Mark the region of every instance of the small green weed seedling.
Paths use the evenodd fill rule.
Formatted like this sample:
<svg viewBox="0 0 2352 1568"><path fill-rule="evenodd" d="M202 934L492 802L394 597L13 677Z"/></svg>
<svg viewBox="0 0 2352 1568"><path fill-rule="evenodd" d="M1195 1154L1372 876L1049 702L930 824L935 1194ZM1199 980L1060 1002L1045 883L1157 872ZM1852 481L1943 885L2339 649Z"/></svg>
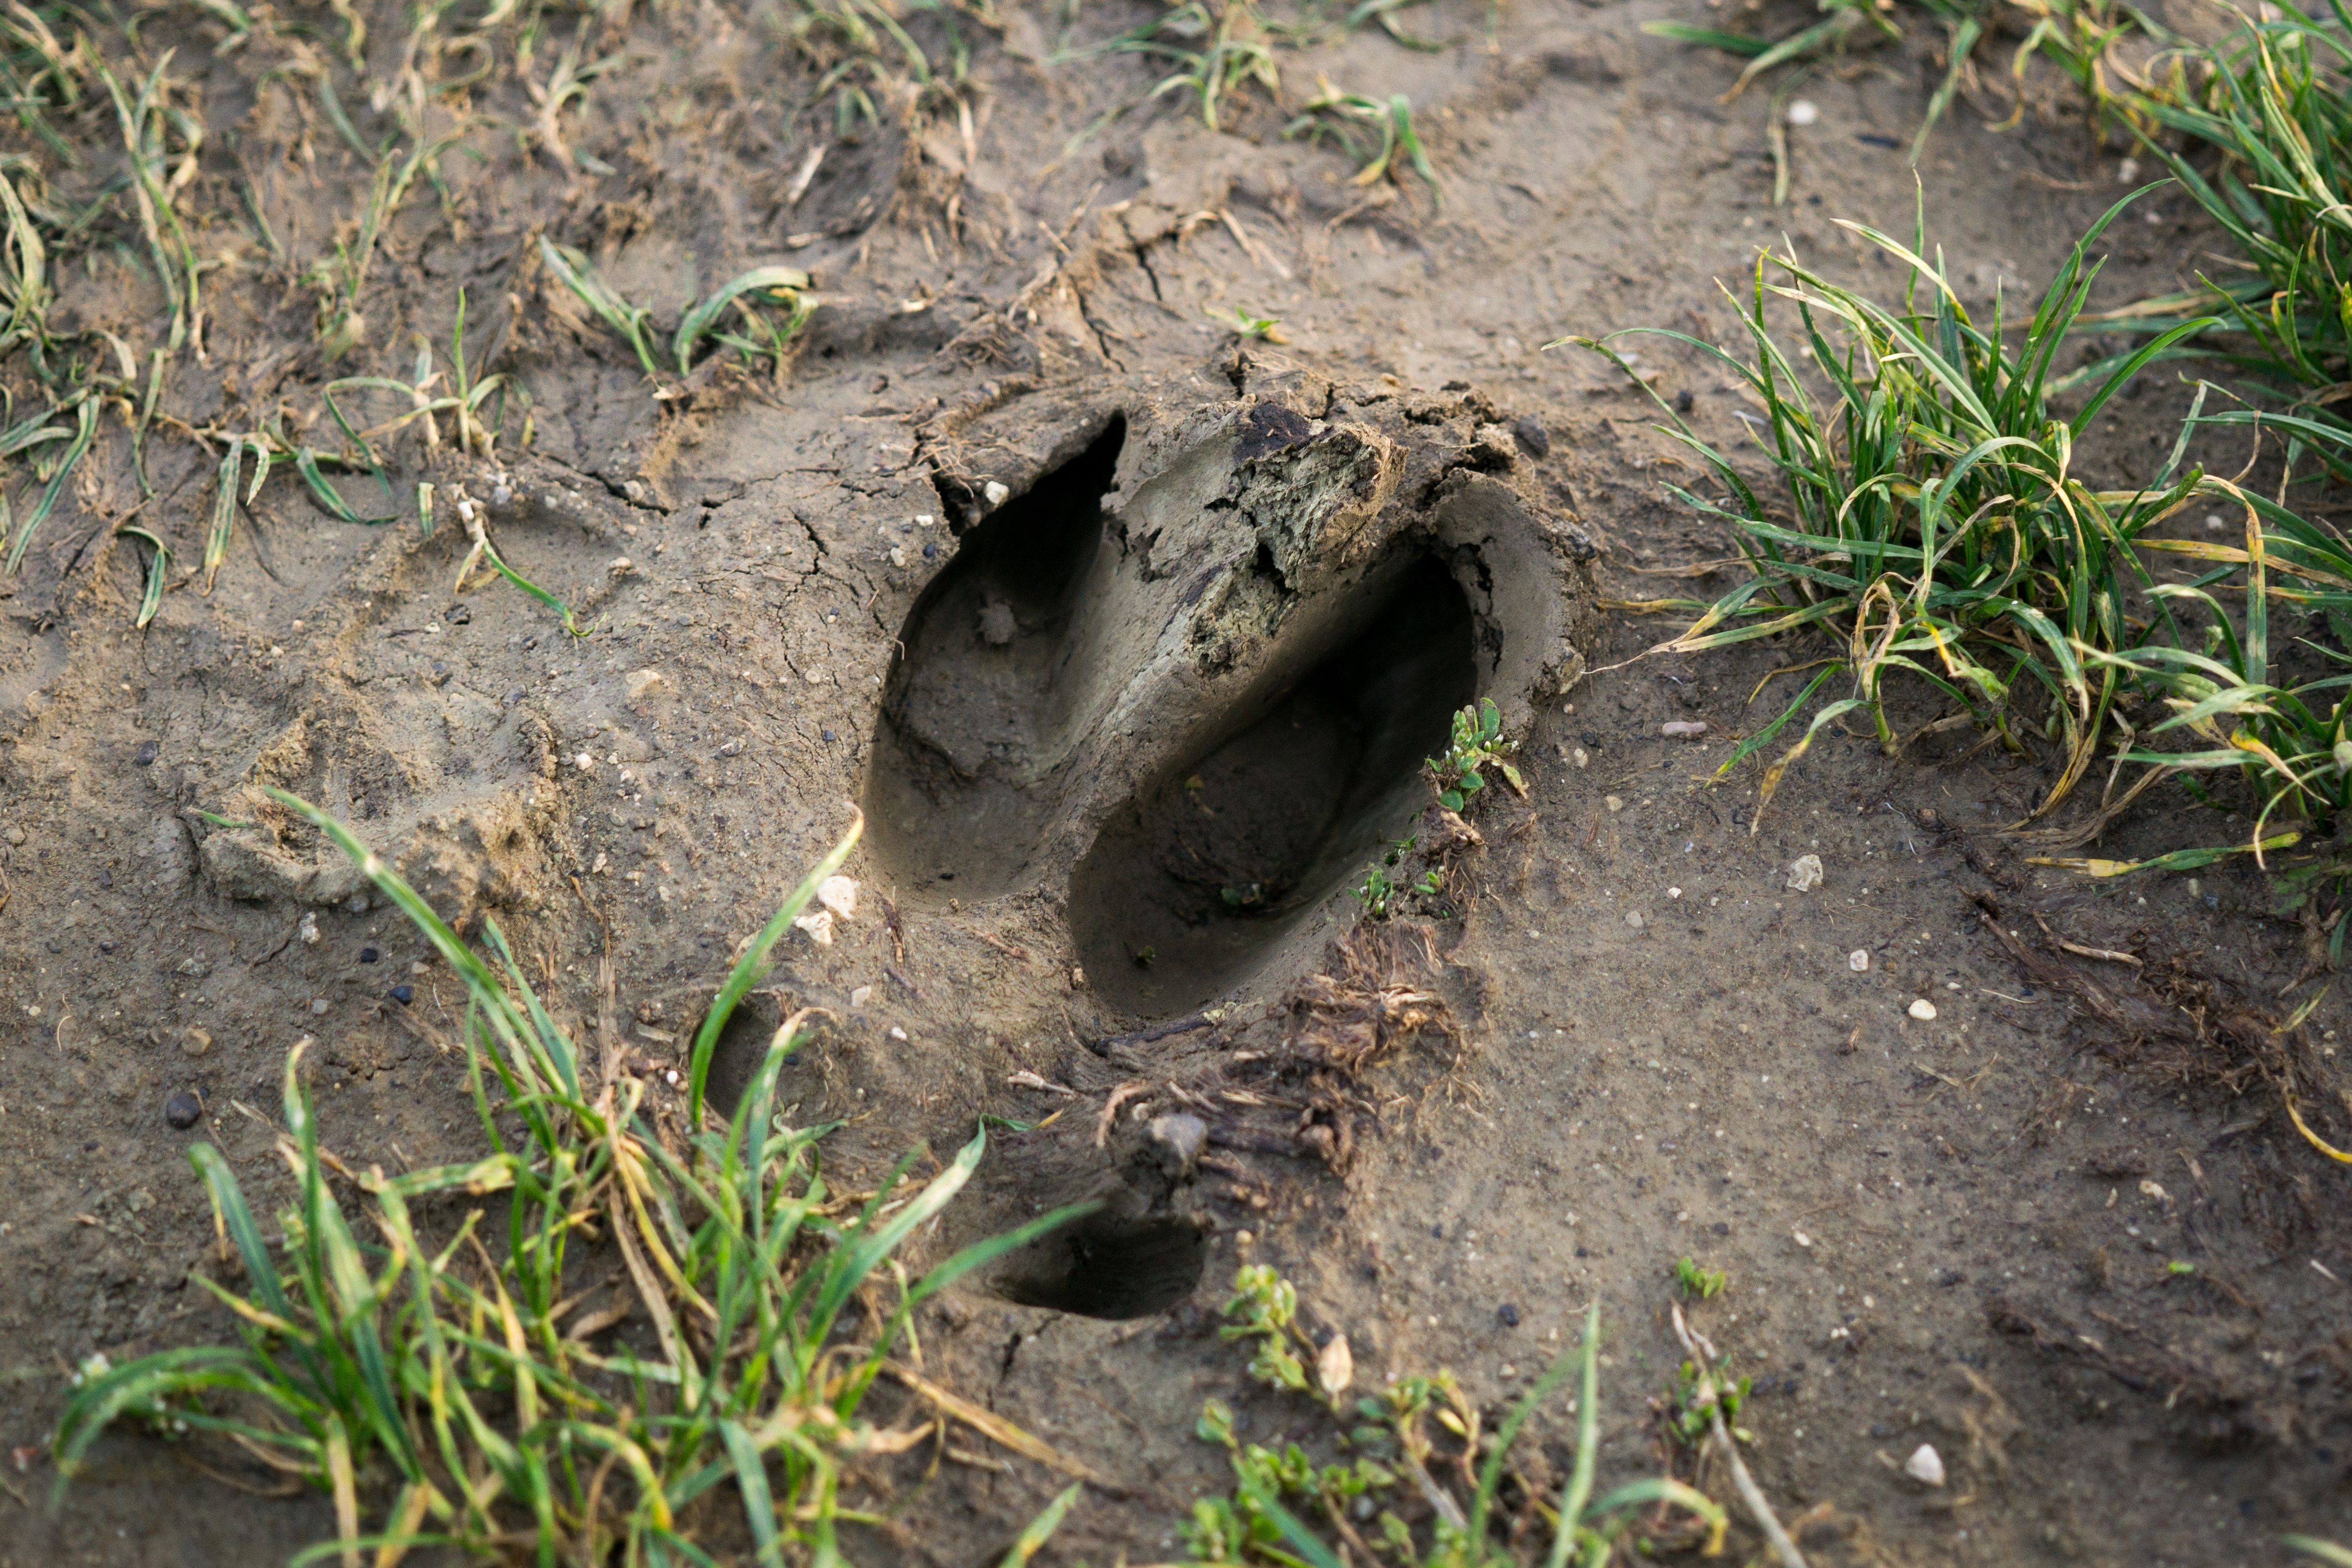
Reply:
<svg viewBox="0 0 2352 1568"><path fill-rule="evenodd" d="M1432 866L1417 877L1393 878L1389 872L1417 847L1418 835L1391 841L1381 866L1371 868L1362 885L1349 890L1368 917L1382 921L1400 911L1409 898L1433 902L1443 898L1444 890L1444 871Z"/></svg>
<svg viewBox="0 0 2352 1568"><path fill-rule="evenodd" d="M1287 344L1290 340L1283 331L1278 318L1258 316L1235 304L1223 310L1203 306L1204 312L1210 320L1233 331L1244 341L1263 342L1276 345Z"/></svg>
<svg viewBox="0 0 2352 1568"><path fill-rule="evenodd" d="M1706 1269L1696 1264L1693 1258L1685 1256L1676 1262L1674 1275L1675 1286L1686 1300L1708 1300L1719 1295L1727 1285L1727 1275L1722 1271Z"/></svg>
<svg viewBox="0 0 2352 1568"><path fill-rule="evenodd" d="M1622 1543L1626 1531L1659 1504L1685 1510L1706 1524L1709 1554L1720 1549L1728 1520L1722 1507L1670 1476L1641 1479L1594 1499L1600 1434L1598 1374L1599 1307L1588 1310L1580 1349L1554 1362L1488 1437L1476 1408L1450 1373L1402 1377L1351 1401L1352 1368L1344 1336L1334 1336L1318 1350L1298 1324L1296 1290L1268 1266L1238 1271L1223 1336L1255 1342L1250 1375L1273 1389L1314 1399L1332 1414L1330 1442L1345 1458L1320 1465L1295 1440L1276 1450L1239 1439L1233 1410L1218 1399L1205 1402L1197 1432L1227 1450L1237 1485L1232 1495L1198 1498L1179 1530L1192 1562L1204 1564L1318 1568L1390 1563L1401 1568L1509 1568L1519 1561L1504 1544L1496 1501L1513 1448L1527 1422L1574 1370L1581 1373L1574 1467L1554 1514L1549 1568L1603 1568ZM1450 1479L1457 1474L1473 1481L1465 1498ZM1403 1514L1419 1514L1426 1522L1409 1525Z"/></svg>
<svg viewBox="0 0 2352 1568"><path fill-rule="evenodd" d="M1487 784L1482 769L1497 771L1516 794L1526 795L1525 782L1516 767L1505 759L1516 749L1515 743L1501 741L1501 713L1492 699L1483 699L1477 706L1462 709L1453 717L1450 746L1442 756L1427 760L1441 805L1457 813Z"/></svg>
<svg viewBox="0 0 2352 1568"><path fill-rule="evenodd" d="M1703 1369L1697 1362L1686 1360L1680 1364L1668 1396L1668 1426L1675 1437L1686 1447L1702 1443L1711 1428L1713 1411L1719 1409L1730 1436L1742 1442L1752 1441L1752 1435L1736 1426L1738 1414L1752 1386L1752 1378L1731 1376L1728 1357L1725 1357L1712 1369Z"/></svg>

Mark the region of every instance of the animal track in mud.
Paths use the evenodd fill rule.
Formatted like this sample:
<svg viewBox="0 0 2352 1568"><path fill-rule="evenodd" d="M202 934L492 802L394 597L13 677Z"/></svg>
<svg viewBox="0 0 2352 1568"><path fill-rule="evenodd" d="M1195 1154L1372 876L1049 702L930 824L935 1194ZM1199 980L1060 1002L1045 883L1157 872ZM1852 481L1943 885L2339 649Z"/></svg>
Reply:
<svg viewBox="0 0 2352 1568"><path fill-rule="evenodd" d="M1166 1310L1192 1293L1205 1269L1207 1240L1202 1229L1190 1218L1171 1215L1124 1220L1098 1215L1078 1222L1021 1250L1007 1269L990 1281L994 1293L1015 1303L1107 1320L1139 1319Z"/></svg>
<svg viewBox="0 0 2352 1568"><path fill-rule="evenodd" d="M971 531L950 565L922 593L905 621L877 736L867 798L877 852L898 864L910 882L964 898L984 898L1009 889L1034 846L1054 801L1039 784L1067 755L1073 614L1102 542L1102 509L1124 438L1124 424L1115 417L1080 453Z"/></svg>
<svg viewBox="0 0 2352 1568"><path fill-rule="evenodd" d="M908 612L880 708L866 794L875 859L914 908L1033 890L1066 900L1075 953L1100 999L1130 1016L1167 1016L1234 994L1347 910L1333 902L1420 810L1422 761L1443 746L1453 710L1492 695L1513 725L1582 669L1576 634L1591 606L1591 543L1512 483L1508 433L1476 396L1412 405L1381 395L1365 400L1244 398L1177 416L1108 414L1072 436L1042 479L974 528Z"/></svg>
<svg viewBox="0 0 2352 1568"><path fill-rule="evenodd" d="M1475 695L1472 616L1462 592L1441 563L1421 555L1360 584L1339 635L1361 627L1319 658L1307 649L1269 694L1234 703L1223 728L1112 812L1070 882L1071 926L1082 963L1108 1000L1146 1015L1179 1010L1219 993L1275 938L1345 884L1385 838L1402 833L1424 804L1421 763L1446 742L1450 715Z"/></svg>

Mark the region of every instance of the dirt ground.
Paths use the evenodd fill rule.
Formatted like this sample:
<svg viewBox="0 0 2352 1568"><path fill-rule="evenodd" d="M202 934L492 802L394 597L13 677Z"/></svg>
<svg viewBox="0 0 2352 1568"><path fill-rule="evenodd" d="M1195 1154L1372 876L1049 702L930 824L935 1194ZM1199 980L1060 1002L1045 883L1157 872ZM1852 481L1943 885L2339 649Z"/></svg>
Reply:
<svg viewBox="0 0 2352 1568"><path fill-rule="evenodd" d="M331 1510L220 1484L153 1442L110 1439L56 1512L42 1447L76 1363L230 1331L190 1279L213 1226L183 1153L207 1139L274 1211L276 1089L286 1050L315 1039L329 1142L388 1169L473 1148L452 1011L463 995L424 943L259 790L274 784L324 805L385 853L447 914L494 912L606 1065L658 1076L737 947L863 805L859 913L824 948L793 937L730 1058L808 1004L838 1021L803 1052L779 1100L796 1121L844 1117L829 1157L874 1173L915 1144L952 1147L982 1111L1038 1129L1002 1134L938 1247L1059 1202L1106 1197L1086 1226L960 1289L920 1321L929 1373L1090 1468L1046 1562L1148 1563L1197 1494L1231 1487L1220 1452L1192 1435L1202 1399L1234 1403L1251 1439L1315 1428L1311 1410L1254 1391L1213 1330L1235 1266L1270 1261L1361 1378L1451 1366L1497 1413L1596 1300L1603 1360L1605 1480L1656 1472L1655 1407L1680 1356L1664 1318L1677 1258L1727 1271L1697 1315L1754 1379L1750 1463L1814 1562L2217 1564L2281 1561L2279 1532L2352 1536L2348 1177L2301 1141L2248 1065L2305 971L2306 935L2249 867L2108 882L2031 866L2003 829L2053 776L1946 734L1895 761L1832 731L1754 832L1756 776L1697 787L1821 654L1801 645L1627 663L1673 623L1604 605L1729 586L1728 540L1660 492L1692 472L1650 428L1648 405L1567 335L1654 323L1728 342L1735 285L1757 245L1787 242L1817 267L1892 290L1895 269L1833 223L1908 233L1914 174L1904 152L1937 66L1923 37L1823 69L1772 206L1764 91L1720 101L1734 66L1643 35L1678 5L1540 4L1417 8L1418 53L1373 32L1282 58L1294 102L1317 70L1355 91L1409 94L1443 186L1351 184L1339 154L1279 136L1285 116L1244 92L1209 132L1179 92L1143 101L1165 68L1136 55L1050 63L1065 28L1104 39L1156 13L1146 4L960 16L968 113L929 100L832 143L832 101L798 110L817 72L772 6L533 14L582 58L620 58L561 119L561 145L497 36L434 45L435 125L466 137L384 232L366 303L368 348L330 363L314 340L314 292L297 284L365 196L371 174L319 112L322 73L373 144L396 127L326 38L257 34L189 6L145 14L142 71L172 50L207 135L189 186L212 223L201 363L184 357L165 387L143 503L117 426L0 593L0 1565L280 1561L332 1531ZM491 458L388 442L402 496L436 484L439 527L354 528L320 514L290 477L240 512L209 593L196 569L223 432L314 417L334 374L403 373L466 294L476 374L500 372L530 393L530 440L510 427ZM2031 72L2023 117L1990 65L1918 168L1933 237L1982 302L2039 278L2126 187L2067 91ZM665 400L539 259L538 235L579 247L666 332L718 280L769 261L812 271L822 301L782 381L701 370ZM1446 713L1490 695L1519 740L1528 792L1469 812L1446 917L1357 928L1349 889L1424 805ZM894 1524L860 1542L859 1562L997 1558L1062 1481L1018 1458L877 1472ZM2214 245L2164 192L2113 232L2103 304L2187 282ZM129 229L61 273L61 310L138 345L160 318ZM2160 378L2103 418L2083 460L2126 480L2154 468L2182 399ZM1737 439L1737 393L1693 354L1642 350L1661 393ZM2123 858L2237 830L2159 794L2100 842ZM467 548L462 499L511 563L572 605L590 636L511 587L451 585ZM136 519L181 563L152 626L134 630L144 560L110 525ZM1454 1028L1413 1035L1378 1015L1385 988L1424 991ZM413 32L389 7L364 46L392 81ZM65 121L95 160L120 144L105 105ZM2294 1047L2331 1060L2343 1002L2320 1006ZM1286 343L1240 342L1232 308L1280 319ZM1932 1442L1951 1472L1928 1489L1898 1472ZM1559 1409L1532 1430L1557 1468L1569 1426Z"/></svg>

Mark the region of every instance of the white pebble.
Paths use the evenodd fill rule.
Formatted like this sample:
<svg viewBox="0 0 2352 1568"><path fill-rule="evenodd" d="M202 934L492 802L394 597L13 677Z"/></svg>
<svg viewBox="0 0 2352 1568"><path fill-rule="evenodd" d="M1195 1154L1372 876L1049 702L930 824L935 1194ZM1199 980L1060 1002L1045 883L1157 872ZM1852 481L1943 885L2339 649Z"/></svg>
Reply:
<svg viewBox="0 0 2352 1568"><path fill-rule="evenodd" d="M1661 735L1669 738L1696 738L1705 736L1709 729L1706 721L1670 721L1662 724L1660 730Z"/></svg>
<svg viewBox="0 0 2352 1568"><path fill-rule="evenodd" d="M2208 514L2205 520L2205 528L2211 532L2223 532L2227 527L2226 520L2220 514Z"/></svg>
<svg viewBox="0 0 2352 1568"><path fill-rule="evenodd" d="M1854 950L1849 955L1848 962L1850 970L1856 973L1867 972L1870 966L1870 955L1867 950Z"/></svg>
<svg viewBox="0 0 2352 1568"><path fill-rule="evenodd" d="M871 996L873 988L870 984L855 987L850 994L850 1005L854 1010L862 1007Z"/></svg>
<svg viewBox="0 0 2352 1568"><path fill-rule="evenodd" d="M1792 1239L1801 1247L1810 1248L1812 1244L1812 1238L1807 1234L1801 1231L1792 1231Z"/></svg>
<svg viewBox="0 0 2352 1568"><path fill-rule="evenodd" d="M1614 813L1622 811L1624 803L1621 797L1612 795L1605 797L1604 804L1608 811Z"/></svg>
<svg viewBox="0 0 2352 1568"><path fill-rule="evenodd" d="M298 931L300 940L307 945L315 945L320 939L314 914L305 911L299 923Z"/></svg>
<svg viewBox="0 0 2352 1568"><path fill-rule="evenodd" d="M1932 1003L1923 997L1913 1000L1907 1010L1909 1016L1919 1021L1932 1021L1937 1017L1937 1010Z"/></svg>
<svg viewBox="0 0 2352 1568"><path fill-rule="evenodd" d="M793 918L793 926L807 934L817 946L830 946L834 940L835 913L831 909L821 909L812 913L805 913Z"/></svg>
<svg viewBox="0 0 2352 1568"><path fill-rule="evenodd" d="M1798 858L1790 867L1785 886L1788 889L1801 892L1807 891L1822 884L1824 875L1823 865L1819 856L1810 853Z"/></svg>
<svg viewBox="0 0 2352 1568"><path fill-rule="evenodd" d="M1580 746L1571 752L1571 760L1574 765L1580 769L1589 766L1590 759L1589 753Z"/></svg>
<svg viewBox="0 0 2352 1568"><path fill-rule="evenodd" d="M1683 890L1678 887L1670 887L1667 890L1669 898L1677 900L1683 897Z"/></svg>
<svg viewBox="0 0 2352 1568"><path fill-rule="evenodd" d="M1931 1445L1922 1444L1906 1461L1904 1470L1906 1475L1930 1487L1942 1487L1946 1480L1945 1466L1936 1449Z"/></svg>
<svg viewBox="0 0 2352 1568"><path fill-rule="evenodd" d="M1629 911L1625 918L1625 922L1628 926L1636 931L1642 930L1645 923L1644 917L1638 911Z"/></svg>
<svg viewBox="0 0 2352 1568"><path fill-rule="evenodd" d="M826 879L819 888L817 897L821 905L844 921L854 918L860 884L847 876L836 875Z"/></svg>
<svg viewBox="0 0 2352 1568"><path fill-rule="evenodd" d="M998 481L991 480L984 485L983 493L987 506L992 510L1003 505L1010 495L1009 488Z"/></svg>
<svg viewBox="0 0 2352 1568"><path fill-rule="evenodd" d="M1790 125L1798 127L1811 126L1819 120L1819 108L1811 100L1796 100L1788 106L1787 120Z"/></svg>
<svg viewBox="0 0 2352 1568"><path fill-rule="evenodd" d="M572 760L575 766L579 771L585 772L593 771L595 765L595 760L590 752L583 751L576 753Z"/></svg>

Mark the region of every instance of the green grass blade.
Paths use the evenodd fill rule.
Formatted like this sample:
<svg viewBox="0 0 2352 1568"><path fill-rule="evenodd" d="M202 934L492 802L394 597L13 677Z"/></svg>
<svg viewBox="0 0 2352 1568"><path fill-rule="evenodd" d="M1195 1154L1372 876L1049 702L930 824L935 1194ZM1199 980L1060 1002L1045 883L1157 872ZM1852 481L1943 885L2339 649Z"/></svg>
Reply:
<svg viewBox="0 0 2352 1568"><path fill-rule="evenodd" d="M845 863L864 831L862 812L839 841L794 888L734 965L698 1030L690 1049L688 1126L699 1130L708 1076L718 1039L736 1006L765 973L770 952L826 879Z"/></svg>
<svg viewBox="0 0 2352 1568"><path fill-rule="evenodd" d="M1025 1526L997 1568L1026 1568L1058 1527L1081 1493L1082 1483L1073 1483L1060 1493L1034 1519Z"/></svg>
<svg viewBox="0 0 2352 1568"><path fill-rule="evenodd" d="M95 396L86 397L76 405L76 428L68 450L9 549L5 568L10 576L17 574L24 554L36 532L54 510L73 470L89 447L97 425L98 402Z"/></svg>
<svg viewBox="0 0 2352 1568"><path fill-rule="evenodd" d="M729 305L748 293L771 297L782 296L776 303L796 305L799 295L811 288L810 275L797 268L781 266L767 266L749 270L730 280L713 294L693 306L683 317L674 339L673 353L680 375L690 372L694 350ZM795 322L802 319L802 312L794 311Z"/></svg>
<svg viewBox="0 0 2352 1568"><path fill-rule="evenodd" d="M254 1294L267 1310L284 1320L292 1314L277 1269L227 1160L210 1142L192 1144L187 1155L211 1197L215 1217L242 1258Z"/></svg>
<svg viewBox="0 0 2352 1568"><path fill-rule="evenodd" d="M134 623L137 628L145 629L158 612L166 583L171 556L169 547L157 536L146 530L129 524L121 524L115 531L116 537L129 537L142 541L149 545L152 552L142 600Z"/></svg>

